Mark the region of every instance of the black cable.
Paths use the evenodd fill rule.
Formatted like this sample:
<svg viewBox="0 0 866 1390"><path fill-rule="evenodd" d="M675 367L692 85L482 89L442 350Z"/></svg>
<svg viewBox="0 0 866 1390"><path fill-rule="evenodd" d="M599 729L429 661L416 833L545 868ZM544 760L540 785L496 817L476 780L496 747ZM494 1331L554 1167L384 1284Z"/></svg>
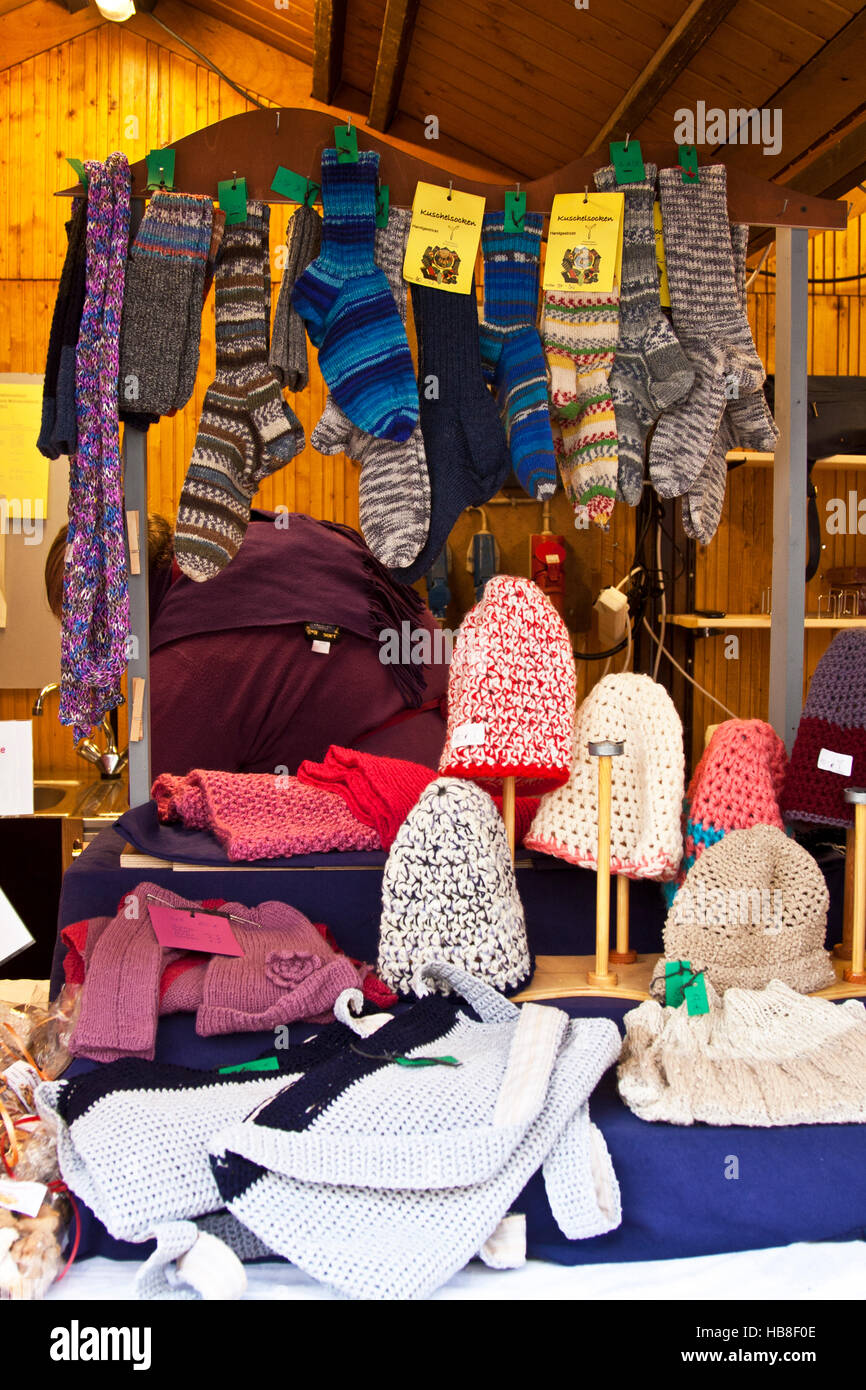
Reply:
<svg viewBox="0 0 866 1390"><path fill-rule="evenodd" d="M273 109L263 103L239 86L216 66L208 57L193 46L188 40L171 29L151 10L148 17L160 26L167 33L186 47L234 90L245 99L261 109Z"/></svg>
<svg viewBox="0 0 866 1390"><path fill-rule="evenodd" d="M808 278L807 283L816 285L825 284L835 284L859 281L866 278L866 273L860 273L862 274L839 277L827 278ZM776 272L762 268L757 272L770 278L777 278Z"/></svg>
<svg viewBox="0 0 866 1390"><path fill-rule="evenodd" d="M586 653L575 651L574 655L576 659L587 661L592 661L611 657L626 648L628 644L628 638L626 637L617 645L609 649L598 652Z"/></svg>

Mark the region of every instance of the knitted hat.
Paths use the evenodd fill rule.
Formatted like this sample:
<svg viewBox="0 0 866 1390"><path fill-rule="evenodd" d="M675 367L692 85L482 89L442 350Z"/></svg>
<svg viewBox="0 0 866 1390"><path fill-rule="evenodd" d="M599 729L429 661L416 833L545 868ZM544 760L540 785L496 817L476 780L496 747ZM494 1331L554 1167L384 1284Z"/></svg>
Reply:
<svg viewBox="0 0 866 1390"><path fill-rule="evenodd" d="M476 786L458 779L438 778L424 792L398 832L384 869L378 967L381 978L399 993L407 993L417 968L432 960L444 960L508 993L528 982L532 972L523 909L517 890L504 824L490 796Z"/></svg>
<svg viewBox="0 0 866 1390"><path fill-rule="evenodd" d="M829 896L822 872L812 855L775 826L761 825L732 832L706 850L692 867L669 912L663 934L666 960L688 960L693 970L702 970L720 993L733 986L756 990L777 979L801 993L812 993L834 982L835 974L824 946ZM664 962L658 962L650 992L661 998L664 990Z"/></svg>
<svg viewBox="0 0 866 1390"><path fill-rule="evenodd" d="M713 1125L762 1127L806 1124L866 1123L866 1007L853 998L839 1005L823 999L805 998L777 979L762 990L730 989L720 1002L711 985L706 986L710 1004L708 1014L689 1016L686 1004L665 1008L651 999L625 1015L626 1035L618 1074L621 1099L643 1120L688 1125L697 1121Z"/></svg>
<svg viewBox="0 0 866 1390"><path fill-rule="evenodd" d="M849 827L853 824L853 805L845 802L843 794L846 786L866 786L866 631L853 629L839 632L818 663L812 678L798 729L782 797L782 810L786 820ZM827 754L841 755L841 759L828 758Z"/></svg>
<svg viewBox="0 0 866 1390"><path fill-rule="evenodd" d="M679 882L683 881L687 872L704 849L718 841L729 831L761 824L784 828L778 804L785 776L787 757L783 741L769 724L759 719L740 720L734 719L721 723L711 738L693 774L687 795L684 856Z"/></svg>
<svg viewBox="0 0 866 1390"><path fill-rule="evenodd" d="M611 865L613 872L632 878L669 879L675 874L682 854L680 822L684 772L684 760L681 721L666 690L645 674L620 673L605 677L595 686L577 711L573 736L573 764L568 784L544 797L525 841L526 846L585 867L596 867L598 842L598 759L588 754L589 741L608 740L624 742L624 754L612 758Z"/></svg>
<svg viewBox="0 0 866 1390"><path fill-rule="evenodd" d="M497 575L490 579L478 604L466 615L457 637L449 675L447 735L438 770L446 775L489 780L513 776L533 781L532 790L545 791L566 782L571 764L571 735L575 697L574 657L568 629L550 601L533 582L521 577Z"/></svg>

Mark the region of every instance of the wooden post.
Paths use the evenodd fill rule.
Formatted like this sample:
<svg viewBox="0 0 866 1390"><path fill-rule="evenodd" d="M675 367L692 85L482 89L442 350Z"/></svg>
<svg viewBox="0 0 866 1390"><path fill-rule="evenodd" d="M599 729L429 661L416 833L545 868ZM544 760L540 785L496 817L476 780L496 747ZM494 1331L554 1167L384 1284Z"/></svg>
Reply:
<svg viewBox="0 0 866 1390"><path fill-rule="evenodd" d="M611 819L611 758L623 754L624 744L620 742L599 741L588 743L589 756L598 758L598 839L597 862L596 939L595 970L587 973L588 984L610 989L617 984L618 976L609 970Z"/></svg>
<svg viewBox="0 0 866 1390"><path fill-rule="evenodd" d="M844 876L843 909L843 939L833 947L833 954L837 959L852 961L853 938L854 867L855 863L854 830L852 826L846 832L846 842Z"/></svg>
<svg viewBox="0 0 866 1390"><path fill-rule="evenodd" d="M511 856L513 862L515 855L515 778L511 776L505 778L503 782L502 803L502 815L505 823Z"/></svg>
<svg viewBox="0 0 866 1390"><path fill-rule="evenodd" d="M610 953L609 960L615 964L630 964L636 962L638 953L629 947L629 879L624 875L618 875L617 881L616 936L616 949Z"/></svg>
<svg viewBox="0 0 866 1390"><path fill-rule="evenodd" d="M845 968L843 975L845 981L858 984L866 983L866 965L863 960L866 949L866 788L847 787L844 792L845 800L854 805L854 858L852 958L850 967Z"/></svg>

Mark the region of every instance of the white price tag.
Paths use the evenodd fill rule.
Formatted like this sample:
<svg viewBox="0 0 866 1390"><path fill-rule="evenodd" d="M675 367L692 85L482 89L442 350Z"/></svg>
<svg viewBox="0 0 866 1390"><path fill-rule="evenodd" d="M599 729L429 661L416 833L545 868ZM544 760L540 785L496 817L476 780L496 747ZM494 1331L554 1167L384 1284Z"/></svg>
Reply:
<svg viewBox="0 0 866 1390"><path fill-rule="evenodd" d="M846 777L851 775L853 764L853 755L838 753L822 747L818 757L817 765L820 769L829 771Z"/></svg>
<svg viewBox="0 0 866 1390"><path fill-rule="evenodd" d="M37 1217L48 1190L46 1186L40 1183L27 1181L18 1181L11 1179L0 1179L0 1208L21 1213L29 1217Z"/></svg>
<svg viewBox="0 0 866 1390"><path fill-rule="evenodd" d="M31 1107L34 1088L40 1083L41 1078L35 1068L25 1061L21 1060L13 1063L2 1073L4 1079L24 1106Z"/></svg>
<svg viewBox="0 0 866 1390"><path fill-rule="evenodd" d="M452 736L452 747L457 748L475 746L479 746L484 743L486 734L486 727L484 723L464 723L455 729Z"/></svg>
<svg viewBox="0 0 866 1390"><path fill-rule="evenodd" d="M326 654L330 653L331 643L327 641L317 639L312 641L311 648L313 652L321 654Z"/></svg>

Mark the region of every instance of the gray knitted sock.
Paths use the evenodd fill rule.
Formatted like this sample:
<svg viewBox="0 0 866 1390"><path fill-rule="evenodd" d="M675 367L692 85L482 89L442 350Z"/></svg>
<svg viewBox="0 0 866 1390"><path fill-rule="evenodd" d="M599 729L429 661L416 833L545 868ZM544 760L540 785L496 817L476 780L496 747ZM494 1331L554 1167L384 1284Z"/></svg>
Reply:
<svg viewBox="0 0 866 1390"><path fill-rule="evenodd" d="M373 555L389 568L405 568L415 560L427 540L430 523L430 484L420 423L404 443L376 438L355 427L329 394L322 416L310 438L314 447L324 454L344 453L360 462L359 515L361 531ZM409 209L391 208L387 228L376 228L374 259L386 275L404 324L407 310L407 288L402 271L411 215Z"/></svg>
<svg viewBox="0 0 866 1390"><path fill-rule="evenodd" d="M269 365L284 387L293 392L305 390L309 377L306 330L303 322L292 304L292 290L296 281L320 252L322 223L321 216L311 206L300 206L294 214L287 227L288 251L274 318L269 358Z"/></svg>
<svg viewBox="0 0 866 1390"><path fill-rule="evenodd" d="M640 501L644 471L646 437L663 410L687 394L694 380L694 370L682 351L671 326L661 309L653 216L656 165L647 164L645 180L622 186L625 199L619 342L610 381L616 420L619 453L617 495L633 507ZM618 191L614 166L608 166L595 173L596 187L601 191Z"/></svg>
<svg viewBox="0 0 866 1390"><path fill-rule="evenodd" d="M679 341L696 370L692 391L663 415L656 428L649 450L650 475L660 497L682 496L692 488L708 461L732 382L743 399L760 391L765 377L738 294L727 211L725 166L702 166L698 186L685 187L680 168L660 171L660 190L673 319Z"/></svg>
<svg viewBox="0 0 866 1390"><path fill-rule="evenodd" d="M727 451L737 448L773 451L778 433L762 389L752 396L729 399L706 464L690 490L682 499L682 518L684 530L689 537L706 545L713 537L721 520L727 481ZM738 298L745 316L747 306L746 263L749 227L741 224L734 224L730 227Z"/></svg>

